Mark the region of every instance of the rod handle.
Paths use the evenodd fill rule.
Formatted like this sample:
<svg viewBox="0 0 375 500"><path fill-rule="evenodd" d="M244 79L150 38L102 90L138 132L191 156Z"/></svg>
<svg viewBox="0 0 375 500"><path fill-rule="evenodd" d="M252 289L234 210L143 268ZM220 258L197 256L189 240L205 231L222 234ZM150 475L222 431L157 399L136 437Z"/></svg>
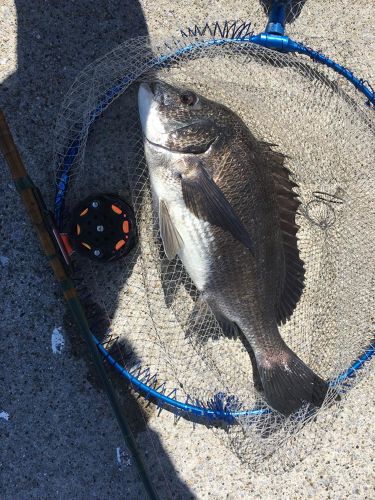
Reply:
<svg viewBox="0 0 375 500"><path fill-rule="evenodd" d="M27 173L24 166L20 155L15 144L4 114L0 108L0 149L10 167L12 177L15 181L19 178L27 176Z"/></svg>

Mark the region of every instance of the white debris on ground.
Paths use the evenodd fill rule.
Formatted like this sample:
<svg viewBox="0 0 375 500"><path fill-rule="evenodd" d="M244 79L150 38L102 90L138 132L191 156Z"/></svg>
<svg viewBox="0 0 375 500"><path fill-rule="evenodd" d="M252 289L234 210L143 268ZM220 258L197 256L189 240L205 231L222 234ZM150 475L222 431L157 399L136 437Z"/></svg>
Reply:
<svg viewBox="0 0 375 500"><path fill-rule="evenodd" d="M116 447L116 458L119 468L125 468L131 465L131 459L128 453L124 450L123 451L120 447Z"/></svg>
<svg viewBox="0 0 375 500"><path fill-rule="evenodd" d="M53 331L51 337L51 344L52 352L55 354L62 354L65 344L65 340L62 331L62 327L55 327Z"/></svg>
<svg viewBox="0 0 375 500"><path fill-rule="evenodd" d="M8 421L10 417L9 413L8 413L5 411L0 411L0 419L4 419L4 420Z"/></svg>

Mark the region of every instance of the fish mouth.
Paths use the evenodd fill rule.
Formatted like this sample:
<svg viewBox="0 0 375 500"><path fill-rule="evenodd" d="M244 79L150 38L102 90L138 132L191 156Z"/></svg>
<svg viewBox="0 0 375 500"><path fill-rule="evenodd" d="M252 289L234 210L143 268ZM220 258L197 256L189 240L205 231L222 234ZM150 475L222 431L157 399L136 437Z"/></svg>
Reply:
<svg viewBox="0 0 375 500"><path fill-rule="evenodd" d="M143 97L147 96L153 98L156 96L157 85L157 81L151 81L149 82L141 82L139 86L139 92L142 96Z"/></svg>

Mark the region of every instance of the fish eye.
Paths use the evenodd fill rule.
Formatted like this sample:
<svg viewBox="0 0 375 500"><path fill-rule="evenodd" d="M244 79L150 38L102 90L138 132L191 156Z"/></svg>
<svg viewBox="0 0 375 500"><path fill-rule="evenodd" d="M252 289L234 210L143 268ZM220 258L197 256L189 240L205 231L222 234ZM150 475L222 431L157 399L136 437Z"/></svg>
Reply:
<svg viewBox="0 0 375 500"><path fill-rule="evenodd" d="M198 98L197 97L193 92L188 91L181 94L180 99L182 104L189 106L193 106L197 102Z"/></svg>

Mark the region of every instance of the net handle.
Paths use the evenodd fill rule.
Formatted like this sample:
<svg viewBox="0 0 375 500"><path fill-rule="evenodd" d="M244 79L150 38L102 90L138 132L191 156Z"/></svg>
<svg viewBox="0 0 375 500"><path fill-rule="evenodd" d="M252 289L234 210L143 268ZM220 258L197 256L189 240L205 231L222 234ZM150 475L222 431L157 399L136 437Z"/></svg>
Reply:
<svg viewBox="0 0 375 500"><path fill-rule="evenodd" d="M287 6L291 3L291 0L275 0L272 4L269 14L269 18L265 30L266 33L277 35L284 35L285 31L286 15L286 10Z"/></svg>

